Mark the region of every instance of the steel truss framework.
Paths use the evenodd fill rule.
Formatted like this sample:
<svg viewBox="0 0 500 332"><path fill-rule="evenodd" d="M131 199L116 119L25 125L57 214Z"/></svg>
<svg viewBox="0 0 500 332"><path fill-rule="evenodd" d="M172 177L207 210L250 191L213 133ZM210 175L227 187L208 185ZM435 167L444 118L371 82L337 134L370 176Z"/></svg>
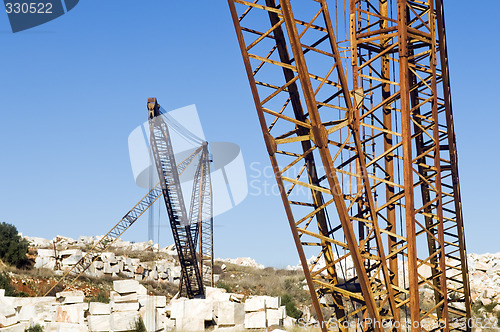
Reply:
<svg viewBox="0 0 500 332"><path fill-rule="evenodd" d="M199 157L195 173L189 217L191 221L189 229L195 250L199 240L199 270L205 286L213 286L213 268L214 264L213 249L213 225L212 194L210 164L211 160L208 148L208 142L204 143L176 166L176 170L179 177L199 154ZM157 200L163 193L161 181L149 191L113 228L88 250L86 254L78 262L65 272L63 276L45 293L45 297L59 285L66 281L65 289L70 288L81 275L85 273L95 261L119 239ZM54 250L57 258L56 245L54 241ZM181 293L183 283L181 277ZM161 125L167 126L162 120Z"/></svg>
<svg viewBox="0 0 500 332"><path fill-rule="evenodd" d="M295 14L289 0L228 0L259 120L293 236L322 329L338 326L338 322L364 321L363 330L383 331L382 321L412 323L412 330L468 330L465 318L470 318L470 299L449 81L442 1L438 0L413 1L403 0L351 0L344 19L349 23L346 40L338 43L326 0L294 1ZM419 288L428 288L435 294L431 307L420 306ZM305 256L314 252L314 259L308 262ZM400 330L399 324L393 324L389 329Z"/></svg>
<svg viewBox="0 0 500 332"><path fill-rule="evenodd" d="M65 285L65 289L71 287L74 283L92 264L105 251L112 246L115 241L157 200L162 195L161 188L158 186L154 188L135 205L113 228L96 243L93 247L89 249L85 256L81 258L78 262L65 272L63 276L46 292L45 296L48 296L51 291L56 288L56 286L66 281L69 283Z"/></svg>
<svg viewBox="0 0 500 332"><path fill-rule="evenodd" d="M189 218L185 206L176 165L175 158L168 127L160 113L160 107L155 98L149 98L147 103L150 132L150 144L162 190L165 203L181 268L181 294L189 298L204 297L204 290L202 278L196 255L195 239L193 237L199 225L190 223Z"/></svg>
<svg viewBox="0 0 500 332"><path fill-rule="evenodd" d="M79 261L68 270L64 274L45 294L46 297L58 285L66 281L65 289L71 287L80 276L100 257L102 253L109 249L144 213L149 208L153 205L162 194L160 183L158 183L128 212L124 216L113 228L96 243L88 251ZM201 146L176 166L180 176L196 157L202 149ZM56 252L55 244L54 242L54 251Z"/></svg>
<svg viewBox="0 0 500 332"><path fill-rule="evenodd" d="M205 141L200 149L202 150L198 165L195 173L190 210L190 214L191 224L197 226L193 239L199 241L200 269L204 285L212 287L214 282L213 275L213 267L214 263L213 250L213 226L212 193L210 164L211 162L208 147L208 143Z"/></svg>

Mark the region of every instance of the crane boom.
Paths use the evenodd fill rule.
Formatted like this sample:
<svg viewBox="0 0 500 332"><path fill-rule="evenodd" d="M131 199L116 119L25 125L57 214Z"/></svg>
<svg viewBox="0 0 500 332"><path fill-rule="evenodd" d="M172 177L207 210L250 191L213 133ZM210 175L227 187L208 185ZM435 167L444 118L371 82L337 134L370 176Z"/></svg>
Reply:
<svg viewBox="0 0 500 332"><path fill-rule="evenodd" d="M92 263L118 239L161 195L162 193L160 186L156 186L150 191L105 235L70 269L46 292L45 296L47 296L57 285L62 283L63 281L73 277L73 280L66 287L70 286L90 267Z"/></svg>
<svg viewBox="0 0 500 332"><path fill-rule="evenodd" d="M84 257L83 257L73 266L46 292L45 297L59 284L66 280L72 279L66 288L70 286L91 266L93 262L99 258L101 254L114 244L133 223L162 195L162 190L159 182L156 184L130 211L126 213L122 219L88 251ZM177 170L179 175L185 170L199 153L203 147L199 147L177 166Z"/></svg>
<svg viewBox="0 0 500 332"><path fill-rule="evenodd" d="M150 143L163 194L180 263L185 295L190 298L203 297L204 291L202 279L197 260L195 247L192 235L192 228L187 215L179 179L176 167L175 158L167 124L166 124L161 115L159 105L155 98L150 98L147 105L148 107L150 134Z"/></svg>
<svg viewBox="0 0 500 332"><path fill-rule="evenodd" d="M169 194L164 196L173 232L182 272L181 287L185 284L185 294L189 297L198 297L203 296L203 281L208 285L213 285L213 246L212 235L213 229L212 206L212 196L210 176L210 159L207 142L205 142L179 164L176 166L167 126L160 115L159 106L155 101L157 114L150 119L151 143L156 167L161 180L104 236L73 266L50 288L46 295L65 280L73 279L66 287L71 286L92 264L105 251L163 194ZM181 190L179 176L191 163L202 150L195 176L189 217L186 213ZM200 267L197 263L196 249L198 237L200 238ZM203 280L202 273L203 269L208 272Z"/></svg>
<svg viewBox="0 0 500 332"><path fill-rule="evenodd" d="M192 196L189 215L191 222L194 227L195 232L193 236L195 248L199 240L200 270L202 275L203 283L207 286L213 286L213 220L212 197L212 192L210 172L210 156L208 148L208 143L204 142L202 146L202 151L193 182Z"/></svg>

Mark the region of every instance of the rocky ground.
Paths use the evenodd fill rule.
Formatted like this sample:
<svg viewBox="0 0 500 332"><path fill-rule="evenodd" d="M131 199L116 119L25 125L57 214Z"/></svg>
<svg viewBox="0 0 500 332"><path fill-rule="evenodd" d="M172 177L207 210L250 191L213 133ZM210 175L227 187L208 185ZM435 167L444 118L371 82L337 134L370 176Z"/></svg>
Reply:
<svg viewBox="0 0 500 332"><path fill-rule="evenodd" d="M279 297L261 296L244 297L244 295L228 293L223 289L206 287L206 299L173 298L168 302L166 296L149 295L147 289L136 280L113 280L113 288L109 294L109 299L101 299L101 301L86 301L85 293L81 290L58 292L56 296L36 297L13 297L4 295L4 290L0 291L0 331L22 331L31 326L38 326L46 331L166 331L175 329L179 331L203 331L206 327L214 330L231 328L236 330L249 329L263 329L269 327L293 327L294 319L286 315L286 307L281 305Z"/></svg>
<svg viewBox="0 0 500 332"><path fill-rule="evenodd" d="M284 271L285 278L275 278L282 273L272 268L265 268L250 258L224 259L216 260L214 271L217 288L207 288L207 300L188 300L174 297L178 290L180 272L175 249L171 246L162 249L150 242L134 243L119 240L88 269L87 273L78 279L75 284L62 291L67 285L60 285L48 294L46 293L66 271L71 268L101 237L81 237L77 240L60 236L52 240L25 237L31 244L30 251L35 268L28 270L21 270L1 265L2 273L7 276L13 289L7 295L0 291L0 331L23 331L27 326L38 325L46 331L117 331L136 330L131 328L140 319L148 331L166 331L175 327L179 330L198 330L202 327L213 329L231 328L242 331L246 328L261 329L271 326L275 328L286 326L290 328L295 320L287 315L287 307L292 308L292 314L301 313L289 295L282 304L280 295L286 294L285 290L280 291L281 285L293 283L296 290L306 293L301 287L301 271ZM261 283L247 283L251 274L255 280L260 278ZM120 287L124 283L129 285L127 289ZM274 292L268 292L271 286Z"/></svg>
<svg viewBox="0 0 500 332"><path fill-rule="evenodd" d="M60 293L66 285L60 285L43 300L31 298L43 296L56 282L62 273L78 261L100 237L81 237L77 240L60 236L52 240L30 237L24 237L31 243L30 256L36 268L29 270L19 270L0 264L0 269L7 272L12 286L19 297L4 296L0 298L0 307L12 307L4 312L0 308L0 326L11 326L10 331L24 330L27 325L38 323L49 331L73 331L77 327L66 324L79 324L78 329L96 331L120 330L124 325L135 323L131 321L118 328L122 311L133 311L133 319L141 318L146 324L147 330L172 329L176 323L185 330L197 330L201 325L216 329L231 327L235 329L254 328L264 328L271 325L281 328L293 329L293 319L302 316L303 321L314 322L314 315L310 309L310 300L302 271L297 265L282 270L267 268L250 258L217 259L214 271L217 288L213 288L211 302L172 304L183 300L175 299L180 277L180 268L176 259L176 252L173 246L161 248L151 242L135 243L119 240L91 266L86 275L80 278L69 290L77 293ZM469 254L468 259L473 315L483 326L482 331L497 329L500 315L500 254ZM135 284L135 295L119 292L116 288L121 279ZM422 305L433 305L433 292L429 289L421 288ZM144 310L150 298L163 306L150 306ZM194 311L202 312L193 316L181 314ZM352 274L352 267L347 263L346 274ZM67 295L74 300L63 300ZM229 316L219 318L227 311ZM218 322L231 321L231 325ZM97 304L108 301L107 305ZM36 315L26 314L34 311Z"/></svg>

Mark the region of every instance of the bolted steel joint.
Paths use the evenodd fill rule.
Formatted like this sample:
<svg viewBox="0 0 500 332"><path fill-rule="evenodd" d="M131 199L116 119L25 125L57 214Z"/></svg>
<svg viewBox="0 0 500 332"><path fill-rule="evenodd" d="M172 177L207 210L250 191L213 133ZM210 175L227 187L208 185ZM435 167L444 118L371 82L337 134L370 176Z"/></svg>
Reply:
<svg viewBox="0 0 500 332"><path fill-rule="evenodd" d="M275 139L269 133L265 133L264 136L266 144L267 149L270 156L272 156L276 153L277 149L277 144Z"/></svg>
<svg viewBox="0 0 500 332"><path fill-rule="evenodd" d="M321 148L323 147L327 147L328 143L328 133L326 129L323 125L318 125L320 126L312 126L311 129L311 138L315 145Z"/></svg>

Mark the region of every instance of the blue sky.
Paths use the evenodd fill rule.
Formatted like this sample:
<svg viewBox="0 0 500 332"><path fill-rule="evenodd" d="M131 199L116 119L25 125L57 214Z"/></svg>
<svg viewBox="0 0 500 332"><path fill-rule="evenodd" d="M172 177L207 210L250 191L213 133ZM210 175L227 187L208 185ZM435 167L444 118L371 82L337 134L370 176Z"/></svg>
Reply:
<svg viewBox="0 0 500 332"><path fill-rule="evenodd" d="M247 167L248 177L252 177L251 162L266 166L268 161L226 1L162 1L86 0L61 17L42 26L12 35L5 12L0 12L0 109L1 113L0 148L2 155L0 170L0 220L14 224L23 234L51 238L59 234L73 237L104 234L145 192L134 184L128 156L127 140L128 134L148 117L145 108L147 97L156 96L164 108L173 109L195 103L209 141L230 141L241 145ZM496 19L495 12L496 0L484 0L481 6L471 6L469 0L446 1L446 16L453 96L468 251L480 253L500 251L497 239L500 228L496 211L500 181L497 175L499 106L491 99L497 92L495 88L499 67L493 65L499 50L495 42ZM265 265L280 266L297 263L298 259L280 200L276 197L249 196L243 203L215 220L215 250L218 257L250 256ZM142 217L125 236L126 240L147 241L147 218ZM172 242L169 228L162 228L160 236L164 244ZM267 182L275 184L270 176Z"/></svg>

